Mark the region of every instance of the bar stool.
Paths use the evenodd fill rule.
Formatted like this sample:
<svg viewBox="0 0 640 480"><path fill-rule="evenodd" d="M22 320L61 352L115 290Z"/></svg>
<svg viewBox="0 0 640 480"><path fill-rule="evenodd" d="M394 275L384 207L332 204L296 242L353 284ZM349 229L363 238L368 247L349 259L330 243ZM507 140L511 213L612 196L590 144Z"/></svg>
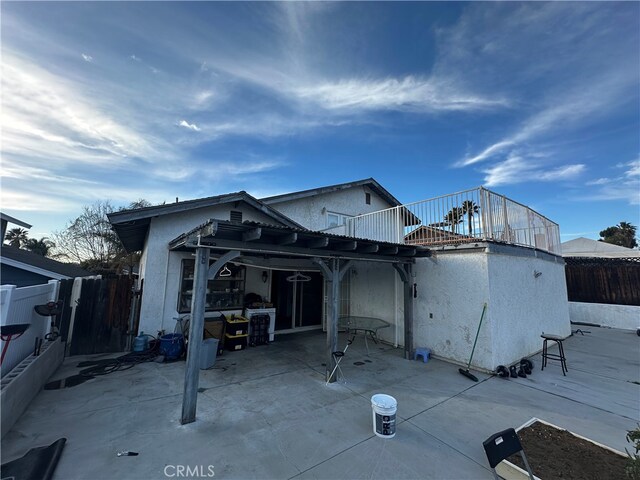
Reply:
<svg viewBox="0 0 640 480"><path fill-rule="evenodd" d="M548 334L543 333L540 337L544 339L543 343L542 358L542 365L541 370L544 370L544 368L547 364L547 359L559 360L561 364L563 375L566 376L566 372L568 372L563 346L563 340L567 337L561 337L556 335ZM547 343L549 340L554 341L557 343L559 350L559 354L548 353L548 347Z"/></svg>

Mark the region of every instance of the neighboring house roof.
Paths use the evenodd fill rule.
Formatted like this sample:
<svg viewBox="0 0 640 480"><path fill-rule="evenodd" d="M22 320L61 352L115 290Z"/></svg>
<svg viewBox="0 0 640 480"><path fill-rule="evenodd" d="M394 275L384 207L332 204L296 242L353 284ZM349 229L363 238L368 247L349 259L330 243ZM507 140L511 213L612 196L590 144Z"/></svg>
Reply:
<svg viewBox="0 0 640 480"><path fill-rule="evenodd" d="M400 206L401 204L394 196L383 187L373 178L366 179L317 188L262 198L261 201L268 205L318 195L335 192L336 191L349 189L355 187L366 186L382 198L388 203L393 206Z"/></svg>
<svg viewBox="0 0 640 480"><path fill-rule="evenodd" d="M7 265L51 278L52 279L62 279L80 277L92 276L92 273L73 264L59 262L55 260L21 249L8 245L3 245L0 249L0 259L1 263Z"/></svg>
<svg viewBox="0 0 640 480"><path fill-rule="evenodd" d="M278 222L290 227L305 229L283 214L265 204L244 191L232 193L169 204L119 211L107 215L113 229L120 239L127 251L137 251L143 248L151 218L165 215L234 202L242 201Z"/></svg>
<svg viewBox="0 0 640 480"><path fill-rule="evenodd" d="M412 245L430 245L467 242L473 239L472 237L432 226L426 226L422 225L404 236L405 244ZM443 227L448 226L449 225L443 222Z"/></svg>
<svg viewBox="0 0 640 480"><path fill-rule="evenodd" d="M11 223L19 226L28 229L32 227L31 225L24 222L6 214L0 212L0 220L4 222Z"/></svg>
<svg viewBox="0 0 640 480"><path fill-rule="evenodd" d="M569 241L561 243L562 253L563 257L588 257L611 258L623 258L640 257L640 251L600 241L580 237Z"/></svg>

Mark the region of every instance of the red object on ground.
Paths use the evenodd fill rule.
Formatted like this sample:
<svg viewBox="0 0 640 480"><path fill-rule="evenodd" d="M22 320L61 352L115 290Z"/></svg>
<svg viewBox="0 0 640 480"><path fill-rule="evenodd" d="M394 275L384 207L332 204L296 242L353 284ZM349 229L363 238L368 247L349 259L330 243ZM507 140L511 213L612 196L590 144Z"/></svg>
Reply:
<svg viewBox="0 0 640 480"><path fill-rule="evenodd" d="M0 339L5 342L2 352L0 360L0 365L2 365L11 340L19 337L29 328L30 324L14 324L12 325L8 325L0 326Z"/></svg>

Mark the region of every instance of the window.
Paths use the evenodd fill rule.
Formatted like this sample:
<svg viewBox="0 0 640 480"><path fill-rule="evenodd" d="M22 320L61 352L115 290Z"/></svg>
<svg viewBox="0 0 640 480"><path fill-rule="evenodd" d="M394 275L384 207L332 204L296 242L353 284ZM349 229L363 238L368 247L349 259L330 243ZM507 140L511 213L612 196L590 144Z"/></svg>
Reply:
<svg viewBox="0 0 640 480"><path fill-rule="evenodd" d="M365 203L368 205L372 204L371 203L371 194L369 193L365 193Z"/></svg>
<svg viewBox="0 0 640 480"><path fill-rule="evenodd" d="M243 220L243 215L241 211L230 211L230 221L233 222L237 222L241 223Z"/></svg>
<svg viewBox="0 0 640 480"><path fill-rule="evenodd" d="M206 311L216 311L228 309L241 309L243 305L243 301L245 292L245 267L233 265L229 263L225 265L228 275L221 275L224 269L219 272L214 279L208 280L207 285L206 303L205 304ZM194 273L195 261L190 259L184 259L182 262L182 273L180 287L180 292L178 298L178 313L186 313L190 312L194 280ZM215 260L210 260L211 265Z"/></svg>
<svg viewBox="0 0 640 480"><path fill-rule="evenodd" d="M327 211L327 228L332 228L347 224L346 223L346 219L352 216Z"/></svg>

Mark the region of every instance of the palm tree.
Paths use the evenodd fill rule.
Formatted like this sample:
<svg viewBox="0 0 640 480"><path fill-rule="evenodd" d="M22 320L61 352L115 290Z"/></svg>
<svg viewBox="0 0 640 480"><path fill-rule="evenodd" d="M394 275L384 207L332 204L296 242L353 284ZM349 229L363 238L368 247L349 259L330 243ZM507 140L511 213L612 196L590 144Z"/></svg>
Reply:
<svg viewBox="0 0 640 480"><path fill-rule="evenodd" d="M454 207L445 215L444 220L447 224L452 227L452 232L457 233L458 228L457 226L464 220L462 208L458 207Z"/></svg>
<svg viewBox="0 0 640 480"><path fill-rule="evenodd" d="M471 200L465 200L462 204L462 212L467 215L468 223L468 232L470 236L473 236L473 224L472 220L474 215L475 214L479 213L479 209L478 205Z"/></svg>
<svg viewBox="0 0 640 480"><path fill-rule="evenodd" d="M45 257L49 256L51 249L55 248L55 243L51 241L46 237L42 237L38 240L34 239L28 239L24 245L25 249L30 251L34 253Z"/></svg>
<svg viewBox="0 0 640 480"><path fill-rule="evenodd" d="M12 246L17 248L21 248L28 240L28 230L21 228L18 227L10 229L5 236L5 240Z"/></svg>

